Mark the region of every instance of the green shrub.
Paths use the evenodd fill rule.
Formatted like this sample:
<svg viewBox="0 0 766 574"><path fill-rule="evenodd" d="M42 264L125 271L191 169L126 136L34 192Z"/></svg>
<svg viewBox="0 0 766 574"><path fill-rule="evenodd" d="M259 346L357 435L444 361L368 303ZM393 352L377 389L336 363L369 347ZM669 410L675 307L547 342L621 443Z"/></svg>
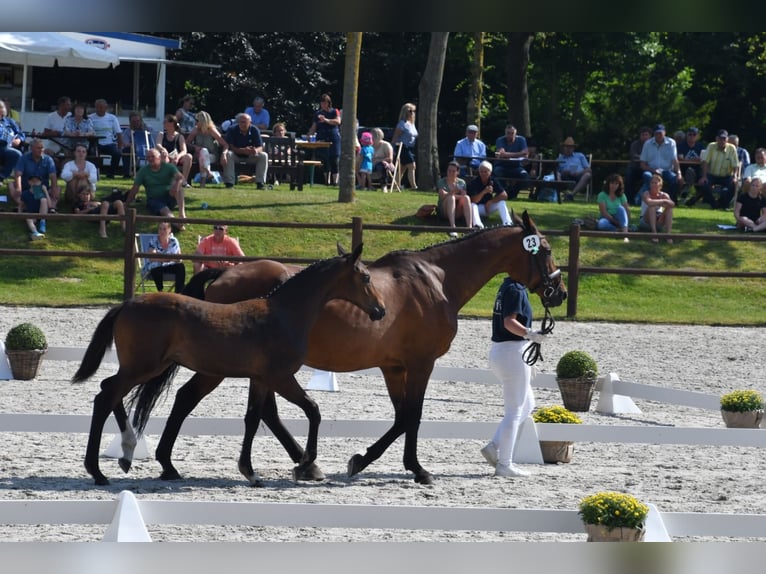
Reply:
<svg viewBox="0 0 766 574"><path fill-rule="evenodd" d="M648 506L642 503L629 494L605 491L588 496L581 500L578 513L585 524L602 525L610 529L617 527L643 528L649 510Z"/></svg>
<svg viewBox="0 0 766 574"><path fill-rule="evenodd" d="M762 396L756 390L738 390L722 395L720 399L721 409L726 411L743 412L755 410L759 410L764 408L764 404Z"/></svg>
<svg viewBox="0 0 766 574"><path fill-rule="evenodd" d="M42 330L38 327L30 323L22 323L10 329L6 336L5 343L6 350L28 350L47 349L47 340Z"/></svg>
<svg viewBox="0 0 766 574"><path fill-rule="evenodd" d="M581 424L582 420L576 414L562 406L556 405L554 406L542 407L533 413L533 420L538 423L552 423L575 424Z"/></svg>
<svg viewBox="0 0 766 574"><path fill-rule="evenodd" d="M565 353L560 359L555 370L558 378L577 378L582 377L595 378L598 374L598 368L596 362L588 353L578 350L574 350Z"/></svg>

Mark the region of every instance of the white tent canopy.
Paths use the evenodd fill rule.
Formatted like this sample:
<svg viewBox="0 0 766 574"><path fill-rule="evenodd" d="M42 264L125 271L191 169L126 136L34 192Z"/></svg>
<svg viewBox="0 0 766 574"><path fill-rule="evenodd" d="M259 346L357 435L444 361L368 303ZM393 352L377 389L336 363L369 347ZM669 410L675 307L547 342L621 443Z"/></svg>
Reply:
<svg viewBox="0 0 766 574"><path fill-rule="evenodd" d="M103 49L78 41L56 32L0 32L0 63L23 65L22 95L20 112L24 113L25 109L28 70L28 66L51 67L57 64L66 67L95 68L105 68L119 65L119 57L115 54Z"/></svg>

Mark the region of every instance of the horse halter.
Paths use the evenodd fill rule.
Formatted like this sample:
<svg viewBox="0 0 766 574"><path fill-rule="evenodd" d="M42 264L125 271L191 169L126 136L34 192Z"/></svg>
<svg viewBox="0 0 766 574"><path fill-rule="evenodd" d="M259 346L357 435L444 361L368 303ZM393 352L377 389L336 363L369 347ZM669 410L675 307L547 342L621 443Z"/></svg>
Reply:
<svg viewBox="0 0 766 574"><path fill-rule="evenodd" d="M551 257L551 249L542 247L542 240L538 235L539 246L528 251L532 260L537 267L539 274L542 279L543 292L542 299L541 297L545 312L540 331L544 334L549 334L554 330L555 322L550 312L549 306L549 302L556 290L554 283L557 278L561 276L561 270L557 269L551 273L547 273L545 262ZM543 360L540 343L532 342L526 347L522 355L522 359L530 366L535 365L538 360Z"/></svg>

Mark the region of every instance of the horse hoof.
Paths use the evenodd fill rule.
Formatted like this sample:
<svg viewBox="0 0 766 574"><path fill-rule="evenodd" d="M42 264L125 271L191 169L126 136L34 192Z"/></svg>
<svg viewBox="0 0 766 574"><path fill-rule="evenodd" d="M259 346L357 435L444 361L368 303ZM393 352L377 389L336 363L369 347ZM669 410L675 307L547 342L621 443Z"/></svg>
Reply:
<svg viewBox="0 0 766 574"><path fill-rule="evenodd" d="M160 476L160 479L164 481L176 480L180 480L181 478L180 474L173 468L173 469L163 471Z"/></svg>
<svg viewBox="0 0 766 574"><path fill-rule="evenodd" d="M100 486L106 486L110 485L110 483L108 479L104 476L99 476L101 477L95 477L95 485Z"/></svg>
<svg viewBox="0 0 766 574"><path fill-rule="evenodd" d="M257 475L254 474L253 476L249 477L247 477L251 487L255 487L259 488L264 487L264 483L261 477Z"/></svg>
<svg viewBox="0 0 766 574"><path fill-rule="evenodd" d="M128 473L131 467L132 463L132 461L125 458L118 458L118 463L120 467L124 473Z"/></svg>
<svg viewBox="0 0 766 574"><path fill-rule="evenodd" d="M316 464L313 462L303 469L300 465L295 467L292 471L292 476L295 481L320 481L325 480L325 476Z"/></svg>
<svg viewBox="0 0 766 574"><path fill-rule="evenodd" d="M424 471L419 474L416 474L415 478L415 482L419 484L428 485L432 485L435 480L432 474L428 471Z"/></svg>
<svg viewBox="0 0 766 574"><path fill-rule="evenodd" d="M364 457L360 454L356 454L351 457L348 463L347 470L348 477L352 477L363 469L361 462Z"/></svg>

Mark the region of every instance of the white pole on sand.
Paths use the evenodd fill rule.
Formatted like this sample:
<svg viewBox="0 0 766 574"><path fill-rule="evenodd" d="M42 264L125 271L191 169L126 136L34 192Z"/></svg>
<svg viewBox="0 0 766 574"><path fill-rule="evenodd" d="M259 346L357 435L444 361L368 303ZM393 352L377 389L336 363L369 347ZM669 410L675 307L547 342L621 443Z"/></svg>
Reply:
<svg viewBox="0 0 766 574"><path fill-rule="evenodd" d="M336 374L333 372L319 370L315 370L309 382L306 387L307 390L315 390L335 392L339 392L340 390L338 386Z"/></svg>

